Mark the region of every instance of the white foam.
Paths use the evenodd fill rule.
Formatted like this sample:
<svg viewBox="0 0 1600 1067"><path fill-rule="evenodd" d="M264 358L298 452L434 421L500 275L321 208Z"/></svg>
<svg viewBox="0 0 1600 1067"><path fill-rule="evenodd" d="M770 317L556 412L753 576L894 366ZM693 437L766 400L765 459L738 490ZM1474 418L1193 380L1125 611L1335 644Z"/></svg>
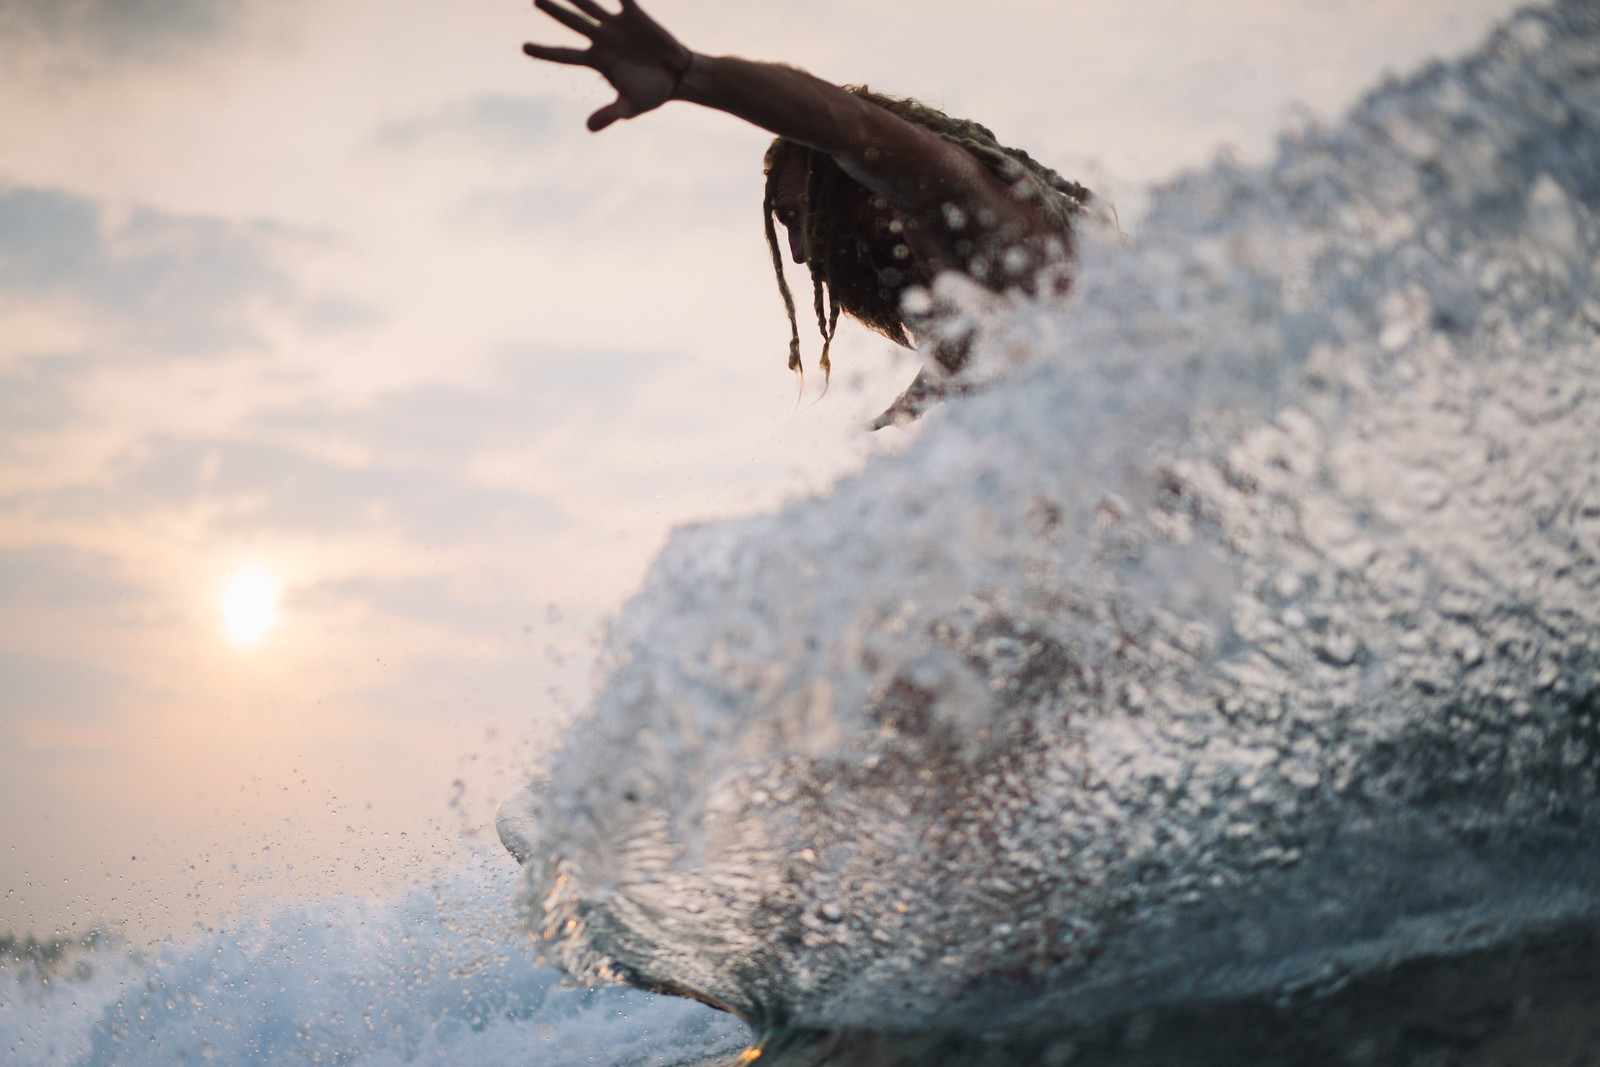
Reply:
<svg viewBox="0 0 1600 1067"><path fill-rule="evenodd" d="M1179 989L1200 975L1254 982L1365 944L1415 949L1395 915L1562 891L1562 840L1597 815L1592 701L1600 680L1600 362L1596 338L1600 285L1600 11L1575 2L1520 16L1473 58L1379 90L1339 127L1286 141L1275 164L1251 171L1223 164L1162 190L1128 248L1087 244L1073 300L974 310L981 364L1003 380L939 413L912 447L779 514L678 530L610 635L607 683L524 815L537 823L524 902L563 965L578 974L618 973L699 992L755 1018L811 1026L919 1026L1023 1008L1014 988L1097 990ZM1301 902L1242 941L1228 933L1267 887Z"/></svg>
<svg viewBox="0 0 1600 1067"><path fill-rule="evenodd" d="M619 989L561 989L556 971L539 965L509 909L510 877L501 864L462 870L442 885L386 900L337 899L295 904L267 904L228 928L170 946L144 959L107 939L68 952L49 965L17 958L0 961L0 1059L19 1066L200 1063L277 1065L285 1063L410 1064L668 1065L741 1048L748 1033L728 1016L686 1001Z"/></svg>

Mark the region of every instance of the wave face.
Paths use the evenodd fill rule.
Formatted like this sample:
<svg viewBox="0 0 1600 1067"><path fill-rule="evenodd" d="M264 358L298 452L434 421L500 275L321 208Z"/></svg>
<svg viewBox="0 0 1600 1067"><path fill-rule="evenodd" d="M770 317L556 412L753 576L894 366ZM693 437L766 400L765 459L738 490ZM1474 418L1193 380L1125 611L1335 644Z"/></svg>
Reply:
<svg viewBox="0 0 1600 1067"><path fill-rule="evenodd" d="M144 957L105 935L43 945L0 944L0 1061L15 1067L201 1064L278 1066L284 1064L537 1064L541 1067L666 1067L696 1056L734 1055L749 1036L733 1019L695 1005L625 990L561 989L555 970L537 964L505 912L511 879L477 870L391 900L338 899L298 905L272 904L228 927Z"/></svg>
<svg viewBox="0 0 1600 1067"><path fill-rule="evenodd" d="M705 999L765 1029L1042 1033L1188 998L1336 988L1377 965L1501 944L1524 930L1596 914L1600 671L1600 7L1571 3L1518 15L1475 56L1381 88L1337 127L1286 138L1275 163L1253 170L1223 163L1162 190L1130 245L1088 249L1068 307L982 299L946 286L997 381L945 410L908 450L778 514L678 530L609 637L606 683L544 781L508 803L502 822L527 857L522 902L548 956L581 980L614 979Z"/></svg>

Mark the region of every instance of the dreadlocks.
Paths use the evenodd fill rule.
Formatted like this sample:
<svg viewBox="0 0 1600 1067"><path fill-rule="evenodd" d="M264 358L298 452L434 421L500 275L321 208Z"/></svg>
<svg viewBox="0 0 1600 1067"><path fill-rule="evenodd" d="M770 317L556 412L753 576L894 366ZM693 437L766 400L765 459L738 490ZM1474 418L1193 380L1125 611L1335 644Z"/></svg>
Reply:
<svg viewBox="0 0 1600 1067"><path fill-rule="evenodd" d="M889 238L887 221L871 208L873 198L860 196L861 187L827 154L778 137L765 154L764 226L775 273L791 327L788 367L802 371L795 300L786 280L774 223L778 174L791 159L798 159L805 172L803 235L813 284L815 313L823 343L819 364L826 378L831 369L829 351L841 309L899 345L911 346L900 301L905 288L930 284L926 269L909 256L907 246ZM845 86L846 90L964 149L1010 185L1015 196L1034 201L1061 233L1063 253L1070 253L1072 227L1092 196L1087 189L1033 160L1026 152L1001 145L987 128L910 99L882 95L864 86Z"/></svg>

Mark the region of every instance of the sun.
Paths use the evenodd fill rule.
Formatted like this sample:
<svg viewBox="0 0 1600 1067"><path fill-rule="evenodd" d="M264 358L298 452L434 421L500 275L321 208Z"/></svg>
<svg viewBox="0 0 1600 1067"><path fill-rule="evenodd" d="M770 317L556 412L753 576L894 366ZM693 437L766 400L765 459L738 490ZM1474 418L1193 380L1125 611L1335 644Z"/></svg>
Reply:
<svg viewBox="0 0 1600 1067"><path fill-rule="evenodd" d="M236 573L229 581L222 596L220 604L228 637L236 643L250 645L257 644L278 621L277 604L280 593L280 583L260 566L250 566Z"/></svg>

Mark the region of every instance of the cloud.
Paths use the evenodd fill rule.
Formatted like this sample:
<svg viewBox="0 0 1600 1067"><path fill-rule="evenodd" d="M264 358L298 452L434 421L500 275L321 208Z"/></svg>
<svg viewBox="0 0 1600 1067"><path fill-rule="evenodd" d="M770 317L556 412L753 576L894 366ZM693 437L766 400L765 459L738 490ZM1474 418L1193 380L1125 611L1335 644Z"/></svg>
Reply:
<svg viewBox="0 0 1600 1067"><path fill-rule="evenodd" d="M697 176L691 183L681 175L657 172L644 179L638 173L610 174L600 176L552 174L510 186L483 188L463 197L457 213L462 222L481 231L508 231L523 235L547 234L558 231L582 236L627 234L631 246L677 238L687 229L702 233L747 232L760 242L763 181L757 157L755 164Z"/></svg>
<svg viewBox="0 0 1600 1067"><path fill-rule="evenodd" d="M125 580L110 556L52 546L0 551L0 617L14 637L25 630L58 629L63 620L69 620L75 637L107 621L115 623L144 603L144 592ZM66 642L66 655L40 655L18 650L15 638L0 648L0 732L7 734L6 749L14 752L22 739L16 736L31 724L48 722L52 729L104 723L119 710L128 680L94 662L101 649L90 642Z"/></svg>
<svg viewBox="0 0 1600 1067"><path fill-rule="evenodd" d="M0 425L6 432L0 434L0 456L14 446L20 434L52 430L70 423L77 415L81 407L71 388L88 361L75 357L58 357L50 359L23 360L10 372L0 373Z"/></svg>
<svg viewBox="0 0 1600 1067"><path fill-rule="evenodd" d="M412 620L433 628L476 637L494 635L524 650L535 641L548 645L556 631L545 619L546 605L539 602L528 586L485 583L456 569L421 575L375 577L367 575L332 578L291 591L284 608L295 613L336 615L351 605L359 605L385 617Z"/></svg>
<svg viewBox="0 0 1600 1067"><path fill-rule="evenodd" d="M585 132L585 121L593 103L530 95L484 94L384 125L372 137L373 146L407 162L452 168L456 219L496 229L507 226L525 230L580 229L592 240L603 225L606 240L625 229L699 230L728 221L731 203L759 220L762 157L770 136L757 128L702 109L668 108L638 123L627 123L599 137Z"/></svg>
<svg viewBox="0 0 1600 1067"><path fill-rule="evenodd" d="M107 753L107 740L79 732L84 727L104 726L119 714L128 680L91 663L25 655L0 649L0 732L6 756L14 758L21 750L31 762L42 757L74 762L93 752Z"/></svg>
<svg viewBox="0 0 1600 1067"><path fill-rule="evenodd" d="M24 298L63 297L87 312L89 321L115 323L118 339L167 354L196 354L260 345L254 316L261 309L299 310L303 326L318 331L369 324L382 318L374 311L327 295L306 301L282 267L283 248L305 238L273 224L171 214L147 208L137 209L118 225L108 225L99 204L57 188L0 187L0 294Z"/></svg>
<svg viewBox="0 0 1600 1067"><path fill-rule="evenodd" d="M86 200L51 190L24 188L0 192L0 282L10 287L43 291L72 283L103 250L96 208Z"/></svg>
<svg viewBox="0 0 1600 1067"><path fill-rule="evenodd" d="M202 516L209 540L401 538L414 544L476 544L508 538L518 544L571 533L577 520L554 494L571 480L597 476L615 491L617 473L594 459L604 447L583 445L591 428L648 418L661 384L681 360L666 352L609 350L546 350L520 345L500 350L500 373L476 388L429 383L378 395L359 407L343 409L301 403L254 416L225 434L145 436L108 461L94 477L0 495L0 515L80 528L99 527L113 517L136 524L173 515ZM34 424L64 423L80 418L69 386L82 373L78 356L26 362L8 378L0 378L0 420L12 431ZM13 600L26 588L36 603L65 601L65 576L81 565L65 559L44 570L33 559L7 568L0 559L0 605ZM537 477L484 485L474 463L487 453L507 454ZM45 574L57 575L55 593L39 592Z"/></svg>
<svg viewBox="0 0 1600 1067"><path fill-rule="evenodd" d="M43 520L95 524L114 514L209 513L210 535L361 537L382 529L431 544L473 541L509 533L519 539L569 530L574 518L550 493L522 486L485 485L474 479L474 460L488 452L514 452L539 469L560 469L556 483L594 462L589 453L565 455L595 427L649 418L662 382L682 360L661 351L549 350L517 347L502 349L499 375L475 388L429 383L380 395L352 410L300 405L257 415L225 435L147 437L121 453L93 481L0 495L0 513L29 514ZM24 365L24 373L0 381L0 417L14 408L31 422L61 422L75 417L65 386L77 373L50 360Z"/></svg>
<svg viewBox="0 0 1600 1067"><path fill-rule="evenodd" d="M283 410L258 417L254 427L272 435L335 437L354 441L386 462L440 470L459 469L483 447L530 441L542 432L562 425L594 426L631 415L683 357L664 351L609 349L564 349L520 343L501 346L496 355L497 374L481 387L427 384L383 394L357 410Z"/></svg>
<svg viewBox="0 0 1600 1067"><path fill-rule="evenodd" d="M0 10L0 41L9 41L14 48L42 38L55 44L82 45L123 58L158 58L176 45L212 38L238 21L246 6L241 0L9 0Z"/></svg>
<svg viewBox="0 0 1600 1067"><path fill-rule="evenodd" d="M81 521L125 510L184 510L197 503L223 504L212 530L216 535L278 533L353 537L376 528L396 528L427 543L462 542L500 531L523 537L567 528L571 521L565 509L546 494L474 484L469 473L473 458L489 448L525 446L551 433L566 441L565 429L630 418L676 361L662 352L540 350L506 349L501 374L480 388L428 384L380 395L359 409L297 408L260 415L241 427L238 438L149 439L114 462L101 486L70 486L0 503ZM328 441L338 441L340 454L373 457L369 462L339 462L316 455Z"/></svg>
<svg viewBox="0 0 1600 1067"><path fill-rule="evenodd" d="M566 525L565 513L552 501L539 495L478 487L449 467L426 468L385 460L369 465L344 464L318 458L292 447L267 443L204 439L151 441L114 466L110 486L66 491L51 497L82 517L135 510L179 511L201 503L222 505L211 525L216 536L278 534L323 537L358 536L376 529L395 527L425 543L464 542L496 530L544 532Z"/></svg>
<svg viewBox="0 0 1600 1067"><path fill-rule="evenodd" d="M360 329L381 325L389 321L390 316L371 305L335 296L323 296L310 301L304 308L300 318L305 329L314 334L328 334Z"/></svg>
<svg viewBox="0 0 1600 1067"><path fill-rule="evenodd" d="M80 551L58 546L23 549L0 550L0 606L7 608L46 606L56 609L101 613L132 602L140 592L119 575L115 561L107 555Z"/></svg>
<svg viewBox="0 0 1600 1067"><path fill-rule="evenodd" d="M487 94L448 104L429 114L387 124L378 129L375 139L380 147L395 150L437 150L443 148L466 149L496 154L527 152L542 148L548 135L556 127L557 103L549 98L504 94ZM564 111L573 111L568 104Z"/></svg>

